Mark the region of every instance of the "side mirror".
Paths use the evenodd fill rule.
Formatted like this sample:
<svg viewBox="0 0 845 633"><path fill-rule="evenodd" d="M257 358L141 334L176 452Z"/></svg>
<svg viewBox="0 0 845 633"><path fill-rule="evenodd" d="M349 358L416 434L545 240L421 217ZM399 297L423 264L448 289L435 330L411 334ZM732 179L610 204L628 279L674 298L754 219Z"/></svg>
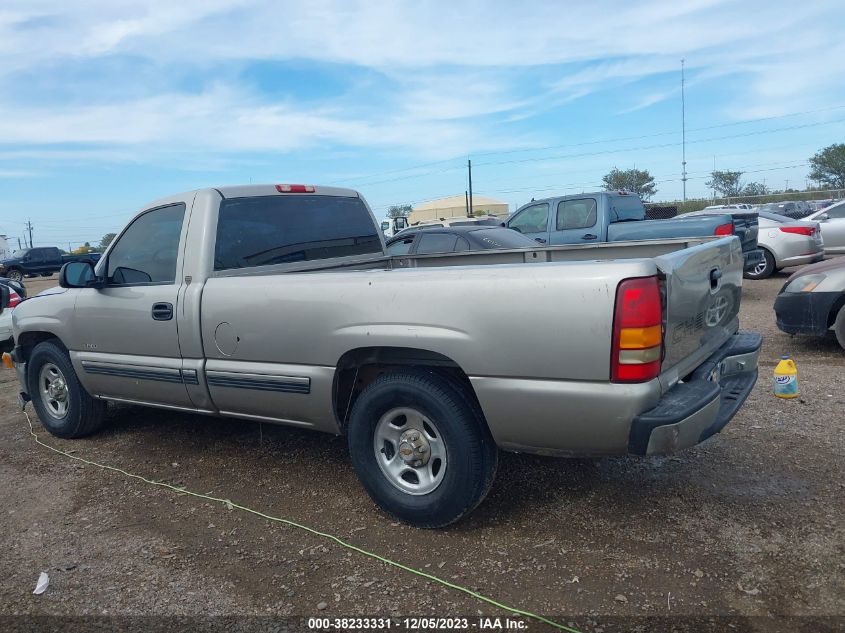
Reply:
<svg viewBox="0 0 845 633"><path fill-rule="evenodd" d="M64 264L61 269L59 275L59 285L63 288L80 288L91 287L97 280L94 272L94 268L90 261L75 261Z"/></svg>
<svg viewBox="0 0 845 633"><path fill-rule="evenodd" d="M10 296L10 292L9 287L3 284L0 284L0 314L8 307Z"/></svg>

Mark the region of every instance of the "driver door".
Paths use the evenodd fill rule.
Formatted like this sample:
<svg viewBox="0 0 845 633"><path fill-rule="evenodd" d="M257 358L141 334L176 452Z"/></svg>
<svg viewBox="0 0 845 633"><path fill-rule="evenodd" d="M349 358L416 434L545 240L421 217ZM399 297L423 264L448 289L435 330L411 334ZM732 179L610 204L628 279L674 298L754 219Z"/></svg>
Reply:
<svg viewBox="0 0 845 633"><path fill-rule="evenodd" d="M544 244L548 242L549 234L549 204L544 202L530 205L518 212L507 222L506 226L519 232L533 239L539 243Z"/></svg>
<svg viewBox="0 0 845 633"><path fill-rule="evenodd" d="M97 273L107 277L105 288L80 288L75 310L79 348L71 352L77 374L88 391L95 395L137 402L193 408L183 381L182 364L177 331L178 297L181 284L182 248L186 233L186 202L178 202L148 210L136 218L117 239Z"/></svg>

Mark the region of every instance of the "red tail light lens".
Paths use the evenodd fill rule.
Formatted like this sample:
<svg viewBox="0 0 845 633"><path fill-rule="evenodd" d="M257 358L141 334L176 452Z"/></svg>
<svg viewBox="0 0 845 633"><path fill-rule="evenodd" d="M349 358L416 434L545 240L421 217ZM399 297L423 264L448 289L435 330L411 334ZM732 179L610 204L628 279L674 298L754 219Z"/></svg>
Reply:
<svg viewBox="0 0 845 633"><path fill-rule="evenodd" d="M663 353L662 326L662 304L658 279L653 276L628 279L620 283L617 289L612 337L611 370L611 381L616 382L645 382L658 376Z"/></svg>
<svg viewBox="0 0 845 633"><path fill-rule="evenodd" d="M277 184L275 187L279 193L315 193L315 187L311 185L291 184Z"/></svg>
<svg viewBox="0 0 845 633"><path fill-rule="evenodd" d="M714 235L721 236L734 235L734 230L733 223L727 223L717 226L714 232Z"/></svg>
<svg viewBox="0 0 845 633"><path fill-rule="evenodd" d="M13 308L22 302L21 297L15 291L10 288L8 308Z"/></svg>
<svg viewBox="0 0 845 633"><path fill-rule="evenodd" d="M794 227L779 227L780 232L810 236L814 235L816 232L816 227L803 227L798 226Z"/></svg>

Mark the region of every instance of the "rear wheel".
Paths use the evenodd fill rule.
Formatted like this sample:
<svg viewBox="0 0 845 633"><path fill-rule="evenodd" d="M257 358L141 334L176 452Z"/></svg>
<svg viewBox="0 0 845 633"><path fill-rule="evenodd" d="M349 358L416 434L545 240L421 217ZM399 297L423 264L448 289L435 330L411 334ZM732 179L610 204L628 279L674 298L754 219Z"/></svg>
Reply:
<svg viewBox="0 0 845 633"><path fill-rule="evenodd" d="M773 255L768 251L762 248L763 258L755 267L744 274L745 277L751 279L765 279L772 275L775 269L775 261Z"/></svg>
<svg viewBox="0 0 845 633"><path fill-rule="evenodd" d="M399 371L379 376L357 399L349 421L348 438L351 458L358 477L374 501L387 512L417 527L428 528L442 527L457 521L470 512L484 499L493 481L497 463L497 448L477 408L445 377L417 370Z"/></svg>
<svg viewBox="0 0 845 633"><path fill-rule="evenodd" d="M29 392L36 412L44 427L53 435L64 438L77 438L91 434L100 428L105 412L105 403L90 396L80 384L65 348L53 341L45 341L37 345L32 351L27 366Z"/></svg>

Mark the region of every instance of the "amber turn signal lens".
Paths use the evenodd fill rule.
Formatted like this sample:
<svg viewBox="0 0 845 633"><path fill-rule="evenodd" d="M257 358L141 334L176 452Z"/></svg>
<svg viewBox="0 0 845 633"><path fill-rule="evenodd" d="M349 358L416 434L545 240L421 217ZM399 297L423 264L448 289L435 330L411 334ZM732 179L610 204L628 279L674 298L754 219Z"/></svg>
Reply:
<svg viewBox="0 0 845 633"><path fill-rule="evenodd" d="M9 369L14 369L14 364L11 356L8 352L2 353L2 360L3 366Z"/></svg>

